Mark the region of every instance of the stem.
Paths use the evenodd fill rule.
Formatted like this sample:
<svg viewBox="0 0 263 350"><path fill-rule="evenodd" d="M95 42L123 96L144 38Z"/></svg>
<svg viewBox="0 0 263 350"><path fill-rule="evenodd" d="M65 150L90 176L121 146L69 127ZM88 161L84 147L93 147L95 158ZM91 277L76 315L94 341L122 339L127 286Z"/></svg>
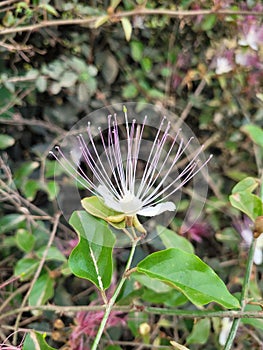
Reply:
<svg viewBox="0 0 263 350"><path fill-rule="evenodd" d="M119 283L113 295L106 306L106 309L95 339L93 344L91 350L96 350L98 346L104 330L108 319L109 317L116 300L122 288L125 281L126 281L127 277L126 273L130 268L135 251L137 243L139 239L138 239L133 240L133 241L129 257L126 266L125 270Z"/></svg>
<svg viewBox="0 0 263 350"><path fill-rule="evenodd" d="M250 247L249 251L247 264L243 284L240 301L241 305L241 310L239 311L243 312L245 308L246 304L246 300L248 292L249 286L249 282L253 264L253 259L257 240L255 239L254 238ZM232 346L234 340L240 323L240 318L235 318L232 324L232 325L224 350L230 350Z"/></svg>

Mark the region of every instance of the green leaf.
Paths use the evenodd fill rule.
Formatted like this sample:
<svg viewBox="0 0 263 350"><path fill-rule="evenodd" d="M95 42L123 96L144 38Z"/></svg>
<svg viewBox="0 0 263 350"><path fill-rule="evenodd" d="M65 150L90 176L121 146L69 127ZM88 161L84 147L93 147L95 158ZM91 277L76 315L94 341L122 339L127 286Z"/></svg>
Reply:
<svg viewBox="0 0 263 350"><path fill-rule="evenodd" d="M253 222L257 217L262 215L263 211L263 207L262 202L259 197L246 191L242 192L236 193L230 195L229 199L232 206L238 209L244 213L251 218Z"/></svg>
<svg viewBox="0 0 263 350"><path fill-rule="evenodd" d="M48 199L51 201L53 201L56 197L59 192L59 187L57 183L58 182L52 181L48 181L46 184L45 189L48 195Z"/></svg>
<svg viewBox="0 0 263 350"><path fill-rule="evenodd" d="M24 251L26 252L30 252L34 246L35 241L35 237L30 232L25 229L24 229L20 228L22 229L17 230L16 235L16 242L19 248Z"/></svg>
<svg viewBox="0 0 263 350"><path fill-rule="evenodd" d="M131 55L134 61L139 62L140 62L143 56L143 43L142 43L138 41L132 41L130 45L131 45Z"/></svg>
<svg viewBox="0 0 263 350"><path fill-rule="evenodd" d="M106 206L105 205L102 200L95 196L91 196L93 197L89 197L82 199L81 203L83 208L90 214L94 216L102 219L106 221L114 227L118 229L122 229L126 226L124 218L118 222L112 222L109 218L117 217L115 221L118 221L118 216L119 218L122 214L111 209Z"/></svg>
<svg viewBox="0 0 263 350"><path fill-rule="evenodd" d="M210 333L210 320L207 318L197 321L194 325L191 333L187 338L187 344L206 344Z"/></svg>
<svg viewBox="0 0 263 350"><path fill-rule="evenodd" d="M0 234L1 234L12 231L14 229L18 228L18 225L25 220L25 216L20 214L10 214L6 215L0 219Z"/></svg>
<svg viewBox="0 0 263 350"><path fill-rule="evenodd" d="M250 124L249 124L242 127L241 130L249 136L253 142L262 147L263 147L263 129L261 128L256 125Z"/></svg>
<svg viewBox="0 0 263 350"><path fill-rule="evenodd" d="M13 11L6 11L6 12L2 20L3 25L6 27L10 27L15 24L16 20L12 12Z"/></svg>
<svg viewBox="0 0 263 350"><path fill-rule="evenodd" d="M125 36L126 40L126 41L130 41L132 32L132 26L130 21L127 17L123 17L122 19L121 17L121 21Z"/></svg>
<svg viewBox="0 0 263 350"><path fill-rule="evenodd" d="M106 222L91 215L84 211L77 211L72 214L69 222L79 235L79 243L72 251L69 258L69 266L71 270L76 276L87 279L94 283L99 289L104 290L108 288L110 284L113 270L112 256L112 252L115 241L115 237L108 227Z"/></svg>
<svg viewBox="0 0 263 350"><path fill-rule="evenodd" d="M22 349L23 350L56 350L56 349L48 345L45 340L46 335L45 334L41 334L36 332L30 331L26 336Z"/></svg>
<svg viewBox="0 0 263 350"><path fill-rule="evenodd" d="M15 267L14 273L15 275L20 277L21 281L24 281L30 278L37 268L39 263L39 261L35 259L31 258L23 258L18 261Z"/></svg>
<svg viewBox="0 0 263 350"><path fill-rule="evenodd" d="M15 139L12 137L4 134L0 134L0 149L2 149L2 150L7 148L11 146L15 143Z"/></svg>
<svg viewBox="0 0 263 350"><path fill-rule="evenodd" d="M165 293L171 291L172 287L162 281L152 278L147 275L139 273L134 273L133 272L132 277L141 284L152 290L156 293Z"/></svg>
<svg viewBox="0 0 263 350"><path fill-rule="evenodd" d="M23 192L26 198L31 201L35 198L36 194L41 187L39 181L31 179L30 179L24 184L23 188Z"/></svg>
<svg viewBox="0 0 263 350"><path fill-rule="evenodd" d="M48 4L40 4L38 7L43 9L44 10L48 13L57 17L59 16L58 13L54 7Z"/></svg>
<svg viewBox="0 0 263 350"><path fill-rule="evenodd" d="M191 243L185 238L177 234L171 230L165 228L165 227L157 225L157 232L165 247L168 248L178 248L185 251L189 253L194 253L194 249Z"/></svg>
<svg viewBox="0 0 263 350"><path fill-rule="evenodd" d="M47 89L47 78L44 76L39 76L36 80L35 84L38 91L42 93L46 91Z"/></svg>
<svg viewBox="0 0 263 350"><path fill-rule="evenodd" d="M50 277L48 273L44 273L37 279L29 296L29 305L32 306L37 306L45 304L49 299L53 297L54 291L54 280Z"/></svg>
<svg viewBox="0 0 263 350"><path fill-rule="evenodd" d="M126 98L127 99L136 97L138 94L138 90L135 85L134 85L130 83L122 89L122 94L123 98Z"/></svg>
<svg viewBox="0 0 263 350"><path fill-rule="evenodd" d="M176 248L172 248L151 254L138 264L137 271L140 272L169 284L181 292L195 305L200 306L211 302L215 302L227 308L238 308L239 304L238 300L230 294L225 285L215 272L198 257Z"/></svg>
<svg viewBox="0 0 263 350"><path fill-rule="evenodd" d="M251 193L257 188L259 184L257 180L255 178L251 177L246 177L246 178L237 183L232 190L232 194L235 193L240 192L247 191Z"/></svg>
<svg viewBox="0 0 263 350"><path fill-rule="evenodd" d="M211 14L206 16L205 16L203 21L202 24L202 30L207 31L212 29L216 23L217 19L217 15L215 14Z"/></svg>
<svg viewBox="0 0 263 350"><path fill-rule="evenodd" d="M46 260L51 260L65 262L66 260L65 256L64 256L59 249L54 246L51 246L48 251L46 256ZM43 246L37 251L36 252L37 257L41 259L46 248L47 247Z"/></svg>
<svg viewBox="0 0 263 350"><path fill-rule="evenodd" d="M15 171L14 176L15 183L17 187L21 187L24 181L27 180L28 176L39 166L39 163L37 162L32 161L28 162L23 162L23 164Z"/></svg>

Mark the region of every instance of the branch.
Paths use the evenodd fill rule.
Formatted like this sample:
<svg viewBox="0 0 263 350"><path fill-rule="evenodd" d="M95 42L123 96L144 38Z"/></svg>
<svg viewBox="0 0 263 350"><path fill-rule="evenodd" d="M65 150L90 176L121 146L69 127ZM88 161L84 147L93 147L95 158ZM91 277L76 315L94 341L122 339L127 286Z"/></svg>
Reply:
<svg viewBox="0 0 263 350"><path fill-rule="evenodd" d="M248 16L246 15L263 16L263 11L255 11L239 10L237 11L225 9L221 10L210 9L210 10L205 9L201 10L180 10L158 9L154 9L139 8L129 11L123 11L113 14L109 16L109 22L113 22L120 19L125 17L142 16L165 15L169 17L194 17L202 15L208 15L213 14L223 16L233 15ZM77 25L94 25L99 18L105 17L108 15L105 13L104 15L79 19L79 18L72 19L68 19L44 21L36 24L3 29L0 31L0 35L4 35L14 33L18 33L34 31L43 28L56 26Z"/></svg>
<svg viewBox="0 0 263 350"><path fill-rule="evenodd" d="M233 319L248 318L252 318L263 319L263 311L250 311L228 310L221 311L211 310L182 310L165 308L157 307L149 307L129 305L127 306L114 306L111 310L120 311L124 313L135 312L144 312L148 314L159 315L175 316L192 319L195 318L210 318L217 317L221 318L228 317ZM79 306L69 306L47 305L38 305L36 306L31 306L21 307L17 309L9 310L8 312L0 314L0 320L5 319L5 318L21 312L30 312L35 310L48 311L52 311L56 313L61 314L76 313L81 311L92 312L105 310L106 305L89 306L85 305Z"/></svg>

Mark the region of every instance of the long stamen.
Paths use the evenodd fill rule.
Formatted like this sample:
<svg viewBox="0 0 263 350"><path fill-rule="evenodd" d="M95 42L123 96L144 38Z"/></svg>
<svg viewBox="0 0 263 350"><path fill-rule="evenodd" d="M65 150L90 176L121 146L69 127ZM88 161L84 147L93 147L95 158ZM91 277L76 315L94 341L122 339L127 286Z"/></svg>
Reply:
<svg viewBox="0 0 263 350"><path fill-rule="evenodd" d="M146 181L147 181L147 178L149 175L148 171L151 166L152 162L151 159L153 156L155 148L157 142L163 125L166 118L164 117L161 122L158 129L152 146L147 161L144 171L139 188L138 189L137 194L138 198L141 194Z"/></svg>

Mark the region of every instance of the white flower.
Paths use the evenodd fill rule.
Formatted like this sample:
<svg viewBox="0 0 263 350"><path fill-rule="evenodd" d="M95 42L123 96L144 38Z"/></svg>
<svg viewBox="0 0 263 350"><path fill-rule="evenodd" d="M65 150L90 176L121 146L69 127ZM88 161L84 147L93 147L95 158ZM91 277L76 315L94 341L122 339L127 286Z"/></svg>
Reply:
<svg viewBox="0 0 263 350"><path fill-rule="evenodd" d="M251 228L252 224L252 220L250 220L246 215L243 220L235 220L234 225L236 229L240 234L248 247L251 245L253 240L253 233ZM256 265L261 265L263 261L263 234L261 234L256 240L256 245L253 260Z"/></svg>
<svg viewBox="0 0 263 350"><path fill-rule="evenodd" d="M219 344L223 346L225 345L229 335L232 325L233 321L226 317L224 318L223 318L221 322L222 322L222 326L221 331L219 335Z"/></svg>
<svg viewBox="0 0 263 350"><path fill-rule="evenodd" d="M231 64L227 58L225 57L218 57L216 61L216 74L222 74L230 72L233 68Z"/></svg>
<svg viewBox="0 0 263 350"><path fill-rule="evenodd" d="M147 120L146 116L142 125L137 124L135 120L129 125L126 109L124 107L125 123L125 150L123 150L123 140L119 135L120 131L116 115L108 117L108 126L106 138L100 128L100 143L103 147L105 160L101 157L92 135L90 122L87 128L87 132L89 139L89 148L82 135L78 135L78 149L71 152L71 161L66 157L60 148L56 147L58 154L50 152L69 173L73 177L93 194L101 198L106 206L126 216L142 215L150 217L158 215L166 211L175 211L176 207L174 203L165 200L178 190L206 165L210 158L198 167L198 157L204 148L200 148L181 172L167 184L167 180L175 169L175 165L191 142L193 137L184 145L183 139L179 140L180 129L172 140L169 132L172 125L163 118L153 140L152 145L147 151L147 157L142 176L138 176L143 133ZM92 174L93 178L81 167L80 158L84 161ZM169 149L166 154L164 148L169 145ZM163 123L168 124L162 132ZM171 160L173 150L175 154Z"/></svg>
<svg viewBox="0 0 263 350"><path fill-rule="evenodd" d="M239 45L244 46L248 46L257 52L259 44L262 43L263 31L262 27L259 27L254 24L255 25L251 25L248 31L238 42Z"/></svg>

